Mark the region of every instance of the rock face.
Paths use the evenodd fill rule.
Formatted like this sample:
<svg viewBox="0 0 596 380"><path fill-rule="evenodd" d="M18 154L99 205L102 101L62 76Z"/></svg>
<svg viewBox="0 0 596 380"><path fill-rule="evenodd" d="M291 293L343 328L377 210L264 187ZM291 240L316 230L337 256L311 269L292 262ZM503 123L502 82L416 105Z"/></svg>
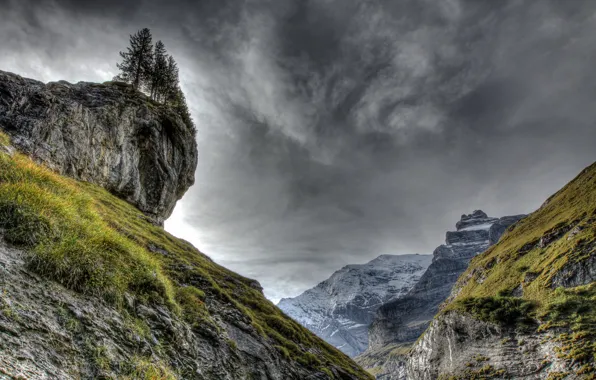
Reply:
<svg viewBox="0 0 596 380"><path fill-rule="evenodd" d="M491 218L481 211L475 211L469 215L463 215L461 219L456 225L457 231L446 232L446 244L438 247L434 250L432 263L416 285L403 297L380 307L370 329L370 348L378 348L390 343L402 343L415 341L427 327L430 321L437 312L440 304L447 299L459 275L465 271L471 259L489 247L491 232L494 240L498 240L499 232L503 232L505 228L523 217L522 215L500 218Z"/></svg>
<svg viewBox="0 0 596 380"><path fill-rule="evenodd" d="M194 173L197 163L197 149L191 126L184 124L181 118L166 107L153 102L126 84L118 83L97 84L84 82L72 84L63 81L46 84L9 73L0 71L0 128L12 136L12 142L15 147L58 172L78 179L98 184L136 206L156 223L161 224L172 212L176 202L194 182Z"/></svg>
<svg viewBox="0 0 596 380"><path fill-rule="evenodd" d="M247 331L244 317L228 305L214 303L209 306L218 309L221 316L219 332L203 325L201 333L166 308L136 304L127 305L128 311L124 313L97 300L68 290L52 281L45 280L28 269L25 262L26 254L19 250L6 246L0 236L0 315L0 379L26 378L31 379L78 379L119 378L202 379L225 380L250 379L303 380L330 379L326 374L308 370L285 360L272 344ZM139 375L150 368L163 376ZM170 367L177 375L168 376L169 372L158 372ZM359 377L342 374L336 378L355 379ZM123 373L132 373L131 377L123 377Z"/></svg>
<svg viewBox="0 0 596 380"><path fill-rule="evenodd" d="M355 359L367 369L374 368L378 379L397 380L405 379L405 365L407 357L404 353L398 354L386 354L388 347L397 346L402 348L410 345L420 337L438 311L440 306L448 297L459 276L466 270L471 259L488 248L492 241L497 241L507 227L524 217L524 215L510 216L499 218L488 217L484 212L477 210L471 214L462 216L456 224L456 231L446 232L446 244L437 247L433 253L433 261L416 285L403 297L384 304L379 308L369 330L369 346L365 353Z"/></svg>
<svg viewBox="0 0 596 380"><path fill-rule="evenodd" d="M566 366L563 360L559 360L555 350L556 344L551 341L552 334L521 333L512 328L508 328L485 322L454 312L450 312L433 321L421 339L414 347L407 361L407 373L404 378L415 380L435 380L442 374L460 373L458 379L480 378L509 379L541 379L540 373L548 366L551 372L562 372Z"/></svg>
<svg viewBox="0 0 596 380"><path fill-rule="evenodd" d="M596 377L596 323L596 308L593 303L596 295L596 165L593 164L555 194L537 210L509 229L496 245L474 259L464 274L459 278L450 295L421 338L415 343L407 360L406 377L413 380L490 378L507 379L588 379Z"/></svg>
<svg viewBox="0 0 596 380"><path fill-rule="evenodd" d="M383 255L363 265L349 265L336 272L329 278L295 298L282 299L277 306L284 312L325 340L350 356L356 356L368 347L368 327L378 307L387 302L403 296L414 286L431 262L431 255Z"/></svg>

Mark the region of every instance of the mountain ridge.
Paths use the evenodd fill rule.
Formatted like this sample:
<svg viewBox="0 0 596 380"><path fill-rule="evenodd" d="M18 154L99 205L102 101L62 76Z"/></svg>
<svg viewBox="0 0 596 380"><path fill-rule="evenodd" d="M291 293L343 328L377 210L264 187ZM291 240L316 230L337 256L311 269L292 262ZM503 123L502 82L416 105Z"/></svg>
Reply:
<svg viewBox="0 0 596 380"><path fill-rule="evenodd" d="M296 297L283 299L277 304L284 312L336 347L349 355L356 355L364 350L368 344L367 333L369 323L376 308L385 302L399 297L410 289L430 263L431 255L409 254L407 255L381 255L367 263L347 265L336 271L327 279Z"/></svg>

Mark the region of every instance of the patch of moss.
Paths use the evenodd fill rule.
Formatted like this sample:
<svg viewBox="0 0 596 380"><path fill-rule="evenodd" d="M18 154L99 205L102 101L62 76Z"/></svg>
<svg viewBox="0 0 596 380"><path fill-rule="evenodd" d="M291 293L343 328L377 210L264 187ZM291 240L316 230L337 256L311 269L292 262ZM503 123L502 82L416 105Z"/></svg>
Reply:
<svg viewBox="0 0 596 380"><path fill-rule="evenodd" d="M9 146L11 141L9 136L4 133L0 131L0 146Z"/></svg>
<svg viewBox="0 0 596 380"><path fill-rule="evenodd" d="M547 378L547 380L563 380L567 378L570 374L569 372L550 372Z"/></svg>
<svg viewBox="0 0 596 380"><path fill-rule="evenodd" d="M522 299L509 297L473 297L457 300L455 307L463 311L473 314L477 319L501 325L526 328L531 327L535 324L532 315L535 306L533 302L527 301Z"/></svg>
<svg viewBox="0 0 596 380"><path fill-rule="evenodd" d="M203 322L209 321L210 315L208 310L204 302L205 298L205 293L199 289L192 286L186 286L177 289L176 296L176 300L182 308L184 318L191 326L195 326Z"/></svg>
<svg viewBox="0 0 596 380"><path fill-rule="evenodd" d="M586 376L591 375L596 377L596 370L594 362L596 358L596 282L588 285L570 289L558 288L554 293L554 297L547 305L541 317L545 322L545 329L552 327L567 329L569 333L558 334L553 340L561 344L555 350L557 357L580 366L579 370Z"/></svg>
<svg viewBox="0 0 596 380"><path fill-rule="evenodd" d="M125 366L126 375L122 380L174 380L178 379L174 371L168 366L163 363L151 361L150 359L136 356L132 358Z"/></svg>

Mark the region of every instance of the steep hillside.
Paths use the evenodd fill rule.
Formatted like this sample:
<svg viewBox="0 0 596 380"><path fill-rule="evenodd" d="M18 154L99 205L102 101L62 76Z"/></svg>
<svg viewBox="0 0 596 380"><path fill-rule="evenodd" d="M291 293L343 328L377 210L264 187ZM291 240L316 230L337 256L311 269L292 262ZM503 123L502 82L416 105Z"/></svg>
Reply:
<svg viewBox="0 0 596 380"><path fill-rule="evenodd" d="M170 235L154 223L155 219L96 184L64 177L59 166L52 171L16 150L10 136L0 133L0 377L38 379L94 379L98 378L149 379L370 379L368 375L347 357L286 316L264 297L258 283L220 267L188 243ZM12 103L10 117L0 116L0 128L9 130L15 142L30 123L17 124L34 112L31 105L22 109L23 117L14 112L18 103ZM37 129L50 133L58 124L63 128L74 128L67 118L56 124L35 123ZM49 146L73 162L83 152ZM146 115L150 106L138 93L137 115ZM0 93L0 107L6 107L7 99L15 99L4 88ZM109 93L131 90L109 83L103 85ZM69 111L72 101L47 112L59 115L61 109ZM126 108L127 104L115 102L112 106ZM123 116L125 120L137 121L136 116ZM59 99L49 98L49 104L61 103ZM155 173L141 171L138 178ZM119 117L110 128L117 130ZM92 91L89 96L101 96ZM36 161L46 161L34 155Z"/></svg>
<svg viewBox="0 0 596 380"><path fill-rule="evenodd" d="M459 279L447 303L420 340L415 345L408 363L408 376L412 379L438 379L504 378L527 379L596 379L595 363L596 344L596 164L593 164L557 193L550 198L536 211L509 229L497 244L473 260L467 270Z"/></svg>
<svg viewBox="0 0 596 380"><path fill-rule="evenodd" d="M403 296L415 285L430 264L432 255L383 255L363 265L349 265L333 273L331 277L295 298L282 299L278 305L284 312L328 342L350 356L354 356L364 351L368 345L368 328L378 307L385 303Z"/></svg>
<svg viewBox="0 0 596 380"><path fill-rule="evenodd" d="M378 310L369 332L369 347L365 353L356 359L359 364L376 374L377 379L400 380L405 378L406 358L407 349L423 332L439 309L440 304L446 300L459 275L465 271L471 259L488 248L494 242L498 241L505 228L521 219L524 215L510 216L500 218L488 217L483 211L477 210L471 214L462 216L456 224L456 231L446 232L446 244L438 247L434 250L432 263L415 286L404 296L381 306Z"/></svg>

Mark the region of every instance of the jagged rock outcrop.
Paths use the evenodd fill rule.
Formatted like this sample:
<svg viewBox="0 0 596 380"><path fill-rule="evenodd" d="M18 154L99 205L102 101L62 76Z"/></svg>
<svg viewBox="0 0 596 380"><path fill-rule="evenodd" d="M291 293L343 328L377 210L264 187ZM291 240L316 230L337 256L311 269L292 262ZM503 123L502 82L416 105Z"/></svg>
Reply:
<svg viewBox="0 0 596 380"><path fill-rule="evenodd" d="M13 145L21 151L58 172L78 179L98 184L136 206L156 223L161 224L172 212L176 202L194 182L194 173L197 163L197 149L191 126L184 123L180 117L165 106L153 102L124 83L107 83L101 84L81 82L74 84L63 81L46 84L10 73L0 71L0 128L12 136Z"/></svg>
<svg viewBox="0 0 596 380"><path fill-rule="evenodd" d="M405 378L411 380L434 380L439 378L440 374L454 374L456 379L482 378L487 379L541 379L540 373L547 367L553 372L560 372L566 369L565 362L557 357L556 345L552 340L552 334L521 333L513 328L509 328L477 320L469 316L454 312L450 312L433 321L421 339L416 344L406 359L407 369L403 371Z"/></svg>
<svg viewBox="0 0 596 380"><path fill-rule="evenodd" d="M405 379L405 355L387 355L384 362L379 352L385 352L387 346L396 345L404 346L416 341L426 329L442 303L446 300L459 276L466 270L471 259L488 248L492 240L497 240L507 227L524 217L524 215L510 216L499 218L488 217L484 212L477 210L471 214L462 216L456 224L456 231L446 232L446 244L437 247L433 253L433 261L416 285L404 296L391 302L386 303L379 308L369 330L369 347L365 353L355 360L366 367L373 363L379 373L378 379L398 380ZM391 367L399 367L404 370L397 372L390 371Z"/></svg>
<svg viewBox="0 0 596 380"><path fill-rule="evenodd" d="M368 327L378 307L384 303L396 299L405 294L413 287L430 264L432 255L415 255L383 255L363 265L348 265L334 273L330 278L294 298L282 299L278 305L284 312L325 340L350 356L356 356L368 347Z"/></svg>
<svg viewBox="0 0 596 380"><path fill-rule="evenodd" d="M596 164L592 164L535 211L507 231L498 243L474 259L465 273L460 276L449 297L422 337L415 343L407 360L407 379L416 380L488 378L501 379L588 379L596 377L596 308L593 303L596 298Z"/></svg>
<svg viewBox="0 0 596 380"><path fill-rule="evenodd" d="M429 322L437 312L440 304L447 299L459 275L465 271L471 259L488 248L490 244L490 232L493 231L493 238L498 231L502 231L501 227L507 224L512 224L523 217L522 215L500 218L491 218L481 211L476 211L469 215L463 215L461 219L456 226L457 230L446 232L446 244L437 247L433 253L433 261L418 283L404 296L392 302L386 303L380 307L370 329L370 344L371 348L380 347L389 343L401 343L415 341L427 327ZM496 223L500 224L497 229L491 229Z"/></svg>

